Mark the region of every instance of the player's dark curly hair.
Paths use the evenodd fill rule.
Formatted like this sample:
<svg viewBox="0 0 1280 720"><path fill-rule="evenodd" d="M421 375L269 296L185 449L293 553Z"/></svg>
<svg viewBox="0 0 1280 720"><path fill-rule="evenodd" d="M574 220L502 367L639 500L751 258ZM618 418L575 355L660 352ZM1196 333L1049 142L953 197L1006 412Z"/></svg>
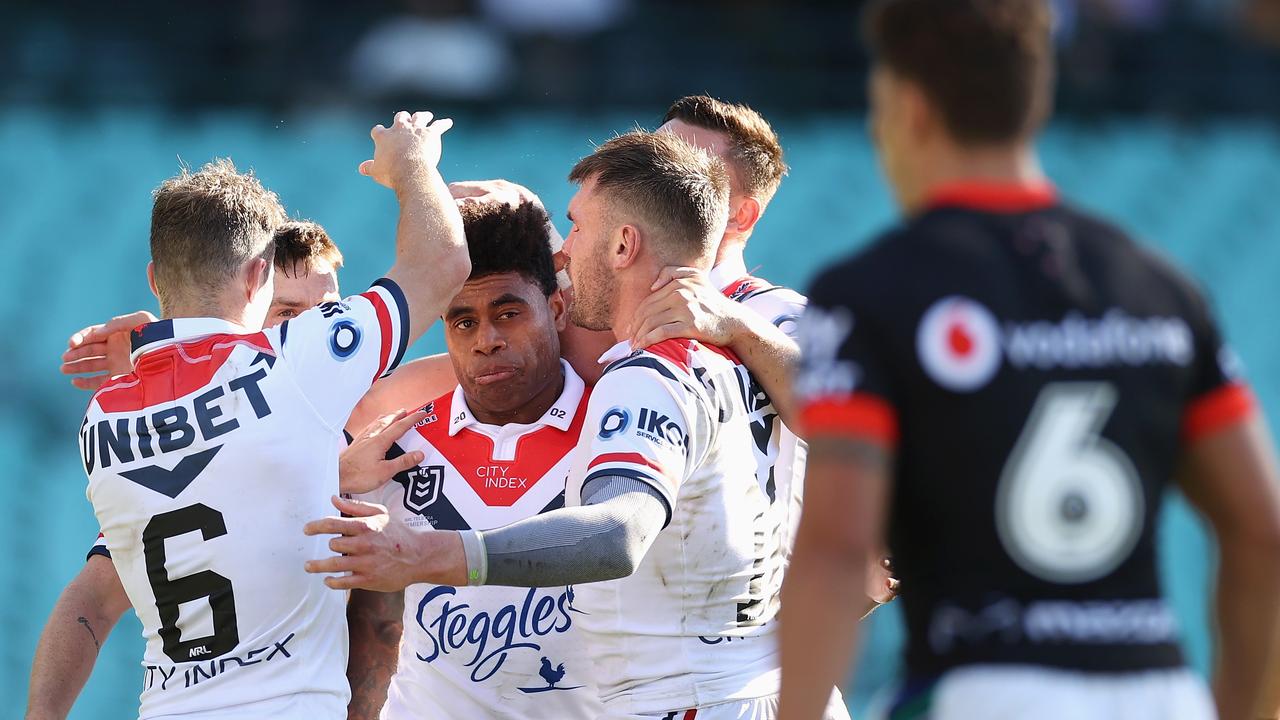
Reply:
<svg viewBox="0 0 1280 720"><path fill-rule="evenodd" d="M515 207L500 203L467 203L460 207L472 268L469 280L500 273L515 272L536 283L548 297L557 289L557 285L548 229L549 221L548 215L541 207L527 202Z"/></svg>

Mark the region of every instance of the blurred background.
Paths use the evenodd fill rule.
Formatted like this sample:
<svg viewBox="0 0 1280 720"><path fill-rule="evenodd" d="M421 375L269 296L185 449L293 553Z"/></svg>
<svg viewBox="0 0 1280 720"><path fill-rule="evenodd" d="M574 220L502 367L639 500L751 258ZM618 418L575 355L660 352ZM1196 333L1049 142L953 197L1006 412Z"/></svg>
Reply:
<svg viewBox="0 0 1280 720"><path fill-rule="evenodd" d="M295 215L325 224L348 258L341 278L346 291L360 291L390 264L395 218L394 197L355 171L371 150L367 129L401 108L426 108L458 120L446 140L442 168L448 180L503 177L529 185L560 219L572 190L564 177L574 161L617 131L656 125L671 99L701 92L757 106L779 130L792 169L747 249L749 265L774 282L802 288L821 264L855 249L895 216L864 130L866 57L858 41L859 2L631 0L419 0L389 1L247 0L109 3L8 0L0 6L0 252L0 289L13 300L28 298L22 332L6 336L0 388L0 548L0 574L10 587L0 602L0 696L9 698L0 716L18 717L38 633L61 588L77 572L96 533L74 439L87 398L57 373L58 356L75 329L139 307L157 310L144 281L151 189L180 167L224 155L257 172ZM1057 117L1041 144L1049 172L1072 201L1109 216L1178 261L1206 286L1274 424L1280 403L1280 335L1267 317L1280 298L1274 279L1280 263L1280 0L1054 0L1061 62ZM1206 623L1215 560L1199 519L1178 499L1171 497L1161 530L1165 575L1194 665L1206 672L1213 646ZM129 613L107 641L73 718L121 718L135 713L141 682L139 625ZM891 605L870 619L862 668L846 695L858 712L882 704L897 673L902 628ZM443 349L436 331L410 351L416 355Z"/></svg>

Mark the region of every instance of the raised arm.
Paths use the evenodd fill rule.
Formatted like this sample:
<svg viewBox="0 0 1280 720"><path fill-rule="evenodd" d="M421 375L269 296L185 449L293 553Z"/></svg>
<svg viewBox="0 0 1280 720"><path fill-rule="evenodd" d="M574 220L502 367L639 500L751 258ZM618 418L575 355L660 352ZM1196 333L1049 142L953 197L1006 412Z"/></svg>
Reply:
<svg viewBox="0 0 1280 720"><path fill-rule="evenodd" d="M92 555L59 597L41 635L33 663L28 693L27 720L49 720L66 718L88 679L98 656L101 646L114 626L129 607L130 603L111 561L101 555Z"/></svg>
<svg viewBox="0 0 1280 720"><path fill-rule="evenodd" d="M396 192L400 207L396 244L396 261L386 276L397 284L404 294L409 313L408 339L411 344L438 318L469 275L470 267L461 218L447 186L437 169L441 154L441 136L453 125L449 119L434 120L430 112L406 113L397 113L390 129L378 125L371 132L375 147L374 158L361 164L360 171Z"/></svg>
<svg viewBox="0 0 1280 720"><path fill-rule="evenodd" d="M1280 607L1280 495L1274 451L1262 419L1255 415L1253 419L1198 439L1186 449L1179 480L1188 498L1212 524L1218 542L1220 559L1215 606L1219 643L1213 686L1220 718L1275 718L1280 712L1276 697L1261 698L1266 684L1276 685Z"/></svg>

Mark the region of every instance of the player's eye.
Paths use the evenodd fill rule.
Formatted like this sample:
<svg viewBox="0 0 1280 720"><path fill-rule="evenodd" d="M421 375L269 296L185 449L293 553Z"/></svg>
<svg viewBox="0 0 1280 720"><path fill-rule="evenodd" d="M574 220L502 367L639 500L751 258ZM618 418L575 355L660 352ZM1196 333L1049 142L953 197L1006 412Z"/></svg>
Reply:
<svg viewBox="0 0 1280 720"><path fill-rule="evenodd" d="M507 310L499 314L498 318L504 320L511 319L516 317L520 314L518 310Z"/></svg>
<svg viewBox="0 0 1280 720"><path fill-rule="evenodd" d="M276 316L283 318L292 318L298 315L297 311L293 309L285 308L277 311Z"/></svg>
<svg viewBox="0 0 1280 720"><path fill-rule="evenodd" d="M475 321L470 319L463 319L454 323L455 329L461 330L465 330L470 329L475 326Z"/></svg>

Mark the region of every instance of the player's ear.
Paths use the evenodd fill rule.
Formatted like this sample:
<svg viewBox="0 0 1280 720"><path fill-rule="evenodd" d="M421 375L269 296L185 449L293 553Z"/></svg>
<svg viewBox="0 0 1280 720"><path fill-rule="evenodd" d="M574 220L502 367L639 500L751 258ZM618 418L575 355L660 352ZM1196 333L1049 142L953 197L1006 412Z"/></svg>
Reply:
<svg viewBox="0 0 1280 720"><path fill-rule="evenodd" d="M642 240L639 228L633 225L625 224L619 229L611 255L611 264L615 270L629 267L638 259Z"/></svg>
<svg viewBox="0 0 1280 720"><path fill-rule="evenodd" d="M242 277L244 296L247 301L252 302L261 290L272 281L272 266L263 258L255 258L246 263Z"/></svg>
<svg viewBox="0 0 1280 720"><path fill-rule="evenodd" d="M896 83L897 89L895 101L899 104L898 115L905 124L913 140L920 140L934 137L941 128L941 121L932 104L919 86L911 82L898 79Z"/></svg>
<svg viewBox="0 0 1280 720"><path fill-rule="evenodd" d="M758 199L748 195L740 199L728 221L727 231L743 234L751 232L763 212L762 205Z"/></svg>
<svg viewBox="0 0 1280 720"><path fill-rule="evenodd" d="M153 295L159 300L160 296L156 282L155 276L154 265L154 261L149 261L147 265L146 272L148 281L148 285Z"/></svg>
<svg viewBox="0 0 1280 720"><path fill-rule="evenodd" d="M563 332L566 328L568 324L567 319L567 303L561 290L557 289L551 293L547 300L557 332Z"/></svg>

